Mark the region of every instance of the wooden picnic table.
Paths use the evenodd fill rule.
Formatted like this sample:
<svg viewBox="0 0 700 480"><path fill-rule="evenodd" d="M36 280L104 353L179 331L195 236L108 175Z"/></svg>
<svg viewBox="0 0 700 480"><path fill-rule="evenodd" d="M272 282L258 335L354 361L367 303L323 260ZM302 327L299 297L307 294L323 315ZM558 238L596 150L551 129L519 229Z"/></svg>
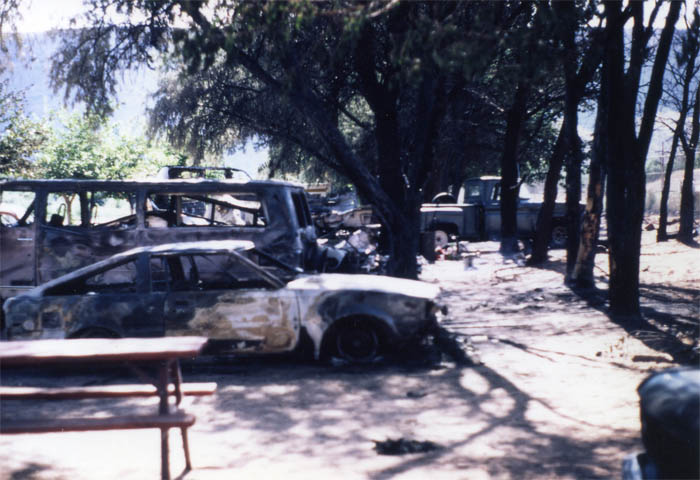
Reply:
<svg viewBox="0 0 700 480"><path fill-rule="evenodd" d="M126 364L136 371L138 376L155 387L143 389L145 385L72 388L68 388L70 395L62 398L97 398L121 396L142 396L151 393L159 396L158 415L136 415L124 417L55 419L10 419L0 421L0 433L36 433L66 431L85 431L142 428L159 428L161 432L161 478L170 479L168 435L169 428L181 428L187 470L191 469L187 432L187 428L194 423L194 417L181 410L172 410L169 401L169 395L175 395L175 406L179 405L182 397L183 387L179 360L197 357L208 339L202 337L163 337L159 338L71 339L0 342L0 368L23 366L41 366L57 364L84 364L107 363ZM61 398L62 389L9 387L2 387L0 397L16 399ZM211 394L215 388L190 389L195 394ZM143 368L155 367L157 374L151 378Z"/></svg>

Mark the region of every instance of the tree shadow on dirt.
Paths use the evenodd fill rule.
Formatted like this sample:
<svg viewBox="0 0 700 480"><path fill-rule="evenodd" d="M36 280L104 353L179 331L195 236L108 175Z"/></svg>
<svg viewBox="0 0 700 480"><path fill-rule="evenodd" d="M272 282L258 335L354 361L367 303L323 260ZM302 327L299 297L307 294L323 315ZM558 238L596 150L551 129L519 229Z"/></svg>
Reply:
<svg viewBox="0 0 700 480"><path fill-rule="evenodd" d="M466 418L476 418L485 426L466 434L463 439L449 443L443 442L437 450L425 453L415 453L396 458L397 462L390 467L371 472L368 478L379 479L390 478L430 464L439 464L441 469L455 470L457 476L462 468L478 469L493 477L502 476L525 478L550 478L569 475L578 478L606 478L612 474L608 460L597 452L612 448L626 451L634 448L637 442L609 432L594 441L572 438L569 432L557 433L542 433L536 424L527 418L527 410L533 403L550 410L554 410L544 402L525 393L493 369L483 366L472 367L488 384L478 392L470 390L460 382L459 367L441 372L437 377L440 386L432 385L426 395L439 397L447 404L460 401ZM288 436L302 422L318 433L313 440L333 445L338 442L357 446L346 450L343 454L361 458L369 452L358 447L366 444L364 429L356 425L343 428L340 436L323 433L343 424L343 420L316 415L304 416L296 421L294 411L300 403L308 405L311 412L322 412L324 404L345 411L347 415L360 415L360 411L368 409L374 397L391 394L384 389L384 379L393 373L411 373L407 369L394 365L385 365L377 367L352 368L327 372L329 382L338 377L345 379L343 393L353 395L357 401L348 403L338 396L338 391L319 382L312 387L305 382L307 374L317 378L320 371L309 371L288 378L285 383L291 385L302 383L305 387L279 398L260 399L255 392L264 388L269 380L264 371L257 381L246 385L259 409L262 402L269 402L269 406L255 420L254 428ZM512 439L497 441L504 455L484 460L483 456L466 454L470 446L486 436L499 435L500 429L504 429L503 435L512 434ZM377 416L389 424L426 413L418 399L415 407L405 407L400 411L382 413ZM493 391L504 392L510 401L508 411L483 410L480 405L489 401ZM240 397L235 409L243 415L250 410L244 397ZM236 427L227 421L216 426L217 431ZM315 448L301 448L297 453L315 455ZM357 382L347 382L347 375L358 376ZM432 407L440 410L440 401ZM419 437L420 442L433 439Z"/></svg>
<svg viewBox="0 0 700 480"><path fill-rule="evenodd" d="M609 459L601 458L598 452L611 448L625 451L634 449L637 444L636 440L623 439L622 432L619 437L613 434L591 441L577 438L564 434L544 433L535 423L528 419L526 414L531 404L536 403L560 415L544 402L525 393L496 371L484 365L474 367L488 383L490 391L505 391L514 402L508 412L497 415L479 410L479 397L474 399L474 413L492 417L486 426L468 435L462 440L425 455L408 457L399 464L372 474L373 479L391 478L424 465L426 461L439 463L442 458L447 458L458 469L478 469L492 477L523 478L552 478L564 476L578 478L609 478L611 474ZM487 436L502 427L518 429L511 440L499 442L501 449L505 449L507 454L501 457L483 458L457 453L481 437ZM457 392L462 391L466 397L470 394L461 383L455 382L451 387ZM529 432L526 436L522 436L521 432Z"/></svg>
<svg viewBox="0 0 700 480"><path fill-rule="evenodd" d="M693 341L700 333L700 289L696 289L654 284L640 284L640 302L641 318L631 318L612 315L609 310L608 291L597 288L577 288L570 285L569 290L590 307L603 313L615 324L621 327L630 335L638 339L651 349L671 356L674 362L685 365L696 365L700 357L700 351L693 348ZM565 260L548 261L538 268L555 271L561 273L565 272ZM598 279L603 280L607 283L607 279Z"/></svg>
<svg viewBox="0 0 700 480"><path fill-rule="evenodd" d="M194 444L215 452L208 464L199 460L195 470L232 470L254 466L256 461L283 462L296 465L293 458L315 459L322 467L345 461L345 472L377 479L390 478L413 470L435 468L459 477L468 469L478 470L492 477L527 478L552 478L562 476L578 478L607 478L617 475L620 459L609 453L631 451L639 445L627 432L603 426L595 439L577 438L574 431L564 429L560 432L527 416L532 409L543 409L560 418L567 424L586 423L586 419L572 419L543 400L527 394L498 372L484 365L474 366L453 337L437 338L439 356L432 350L418 351L402 359L388 358L376 364L331 366L288 358L201 361L185 364L183 373L186 381L217 381L218 387L216 397L203 399L193 410L197 417L196 431L191 435ZM371 441L381 441L393 435L407 436L408 440L433 441L440 447L433 451L393 457L392 462L379 461ZM72 404L72 414L95 415L99 408L110 413L133 411L133 404L122 402L109 405L102 404ZM12 478L24 478L39 466L27 465L25 469L15 471ZM62 415L71 409L62 401L48 407L46 401L41 408L60 408ZM464 429L446 437L440 435L455 424ZM495 448L492 454L484 454L484 448Z"/></svg>
<svg viewBox="0 0 700 480"><path fill-rule="evenodd" d="M637 441L629 438L629 432L602 427L600 437L593 440L576 438L570 430L559 433L542 432L542 425L528 418L529 407L544 408L568 422L578 422L540 399L530 396L496 371L484 365L472 366L468 357L459 353L459 345L448 346L450 339L442 339L440 349L448 349L447 361L409 366L392 362L370 365L333 368L315 365L247 364L256 370L241 377L238 369L218 378L220 386L216 408L218 412L209 429L220 433L241 429L258 432L265 440L257 446L261 454L281 442L286 443L285 453L310 457L334 450L345 459L356 458L360 469L362 460L375 455L368 439L368 429L378 427L401 430L400 425L428 415L436 420L435 431L441 430L441 422L451 425L449 418L456 413L465 424L464 435L450 441L440 440L424 433L405 441L436 442L438 449L428 452L397 456L390 467L370 470L367 474L372 479L390 478L413 470L432 466L459 476L462 469L477 469L494 477L524 478L570 476L577 478L608 478L617 472L605 450L628 451L637 447ZM468 452L485 438L497 444L499 453L489 456ZM462 376L467 371L481 379L479 389L466 384ZM315 432L311 438L300 436L299 431ZM387 437L371 437L375 444ZM502 409L492 405L496 402L507 407ZM240 458L230 463L252 461Z"/></svg>

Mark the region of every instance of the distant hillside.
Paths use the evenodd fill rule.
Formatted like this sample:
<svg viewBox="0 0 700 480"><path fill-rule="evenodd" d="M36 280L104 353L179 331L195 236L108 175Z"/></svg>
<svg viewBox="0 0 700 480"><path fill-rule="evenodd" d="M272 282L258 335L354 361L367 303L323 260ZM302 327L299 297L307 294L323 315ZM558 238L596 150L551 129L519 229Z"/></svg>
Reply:
<svg viewBox="0 0 700 480"><path fill-rule="evenodd" d="M18 51L14 46L10 45L10 62L11 68L9 73L10 87L14 90L24 90L26 93L28 113L39 118L45 118L51 112L63 109L63 92L54 93L49 86L51 59L60 42L58 38L53 38L47 33L23 34L23 48ZM157 88L158 77L156 72L143 69L141 71L127 73L121 81L118 90L118 103L115 110L114 118L123 133L141 133L146 123L145 110L150 96ZM65 109L74 110L70 106ZM75 110L81 110L79 105Z"/></svg>
<svg viewBox="0 0 700 480"><path fill-rule="evenodd" d="M63 92L54 93L50 87L50 79L51 59L60 43L60 38L54 38L48 33L23 34L23 47L19 52L11 44L9 52L10 56L8 63L11 67L7 73L10 83L10 88L14 90L24 90L26 93L28 113L38 118L45 118L53 111L59 111L65 108L69 111L82 111L82 106L68 107L63 104ZM146 108L152 104L151 95L156 91L158 84L158 72L144 68L138 71L126 72L119 82L118 91L118 103L115 107L113 119L119 127L120 132L124 134L141 135L147 123ZM255 151L252 145L248 144L244 150L223 157L222 164L246 170L252 177L257 177L259 166L268 159L267 150Z"/></svg>
<svg viewBox="0 0 700 480"><path fill-rule="evenodd" d="M655 176L647 179L646 198L646 213L658 213L664 179L663 175ZM672 173L671 178L668 205L669 214L673 216L680 214L680 195L684 172L681 170L677 170ZM700 218L700 169L695 169L693 180L694 193L696 203L694 212L696 218Z"/></svg>

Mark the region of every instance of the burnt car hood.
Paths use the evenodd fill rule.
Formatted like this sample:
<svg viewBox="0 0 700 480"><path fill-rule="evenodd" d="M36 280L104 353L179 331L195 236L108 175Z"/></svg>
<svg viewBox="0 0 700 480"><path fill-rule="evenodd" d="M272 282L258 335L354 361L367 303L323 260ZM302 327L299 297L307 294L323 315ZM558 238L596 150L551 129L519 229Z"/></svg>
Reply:
<svg viewBox="0 0 700 480"><path fill-rule="evenodd" d="M303 291L317 290L326 291L340 291L344 290L369 291L408 296L428 300L435 300L440 290L438 286L424 282L393 277L374 275L340 274L318 274L316 275L302 275L287 284L288 289Z"/></svg>

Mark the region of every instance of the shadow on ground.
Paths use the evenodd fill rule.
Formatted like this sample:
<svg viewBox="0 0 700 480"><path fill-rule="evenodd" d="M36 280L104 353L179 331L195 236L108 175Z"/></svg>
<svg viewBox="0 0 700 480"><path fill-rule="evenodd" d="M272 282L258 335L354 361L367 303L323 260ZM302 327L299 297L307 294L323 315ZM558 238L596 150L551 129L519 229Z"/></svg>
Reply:
<svg viewBox="0 0 700 480"><path fill-rule="evenodd" d="M459 476L473 469L492 477L525 478L551 478L565 476L576 478L608 478L617 473L617 457L610 458L609 451L628 451L637 444L624 433L607 428L594 438L577 438L575 431L543 429L527 415L534 406L561 417L564 413L555 411L546 401L527 394L498 372L484 365L470 365L469 356L459 353L461 346L453 343L455 337L445 336L439 340L440 354L427 350L402 359L392 358L376 364L333 367L287 358L232 360L223 361L210 358L184 365L184 376L187 381L217 381L217 396L196 411L199 428L195 443L208 452L209 458L199 459L200 472L255 469L261 458L277 464L305 462L338 468L338 475L377 479L391 478L409 472L423 476L433 471ZM433 442L438 447L434 451L382 458L373 448L373 442L391 438ZM43 402L42 414L94 415L105 411L104 402ZM46 467L33 463L9 473L11 479L32 478ZM80 373L71 380L71 372L63 371L65 382L93 382L106 372ZM130 401L115 401L109 413L125 413L135 408ZM109 379L118 380L123 371L110 370L106 374ZM312 466L308 478L315 477Z"/></svg>
<svg viewBox="0 0 700 480"><path fill-rule="evenodd" d="M685 365L696 365L700 359L700 351L692 345L700 334L700 289L687 288L661 284L640 284L640 304L641 318L618 317L609 312L608 291L597 288L589 288L585 289L572 287L569 290L572 295L586 302L588 306L605 314L614 323L655 351L670 355L674 362ZM564 274L566 267L565 260L555 260L536 267ZM607 283L607 278L602 278L600 283Z"/></svg>

